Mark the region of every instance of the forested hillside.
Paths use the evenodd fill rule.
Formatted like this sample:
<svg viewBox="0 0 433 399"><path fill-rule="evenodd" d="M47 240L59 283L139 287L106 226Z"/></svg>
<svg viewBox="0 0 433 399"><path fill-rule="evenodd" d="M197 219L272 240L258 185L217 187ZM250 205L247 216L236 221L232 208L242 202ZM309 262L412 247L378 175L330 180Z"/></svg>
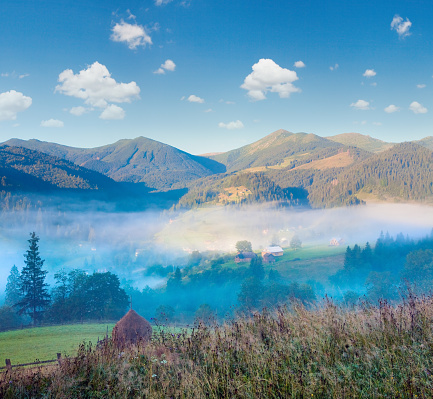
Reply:
<svg viewBox="0 0 433 399"><path fill-rule="evenodd" d="M323 170L312 169L274 172L271 176L280 186L301 186L308 190L310 203L315 207L339 206L341 205L359 203L358 196L366 195L381 200L420 201L425 202L432 201L433 193L433 152L414 143L403 143L395 146L388 150L370 157L347 168L342 169L334 168Z"/></svg>
<svg viewBox="0 0 433 399"><path fill-rule="evenodd" d="M307 195L307 191L302 188L290 187L282 188L263 173L238 173L240 174L220 175L201 179L189 187L189 191L179 201L178 207L193 207L205 204L217 204L221 205L234 204L260 203L270 201L278 201L290 206L308 205Z"/></svg>
<svg viewBox="0 0 433 399"><path fill-rule="evenodd" d="M148 187L158 189L169 189L175 184L184 186L187 182L216 173L225 172L225 166L211 159L192 155L171 146L143 137L139 137L132 140L121 140L112 144L95 148L79 148L69 147L57 144L32 140L27 141L15 139L9 140L5 144L24 147L43 152L50 155L65 159L79 165L106 175L117 181L121 181L137 183L145 183Z"/></svg>

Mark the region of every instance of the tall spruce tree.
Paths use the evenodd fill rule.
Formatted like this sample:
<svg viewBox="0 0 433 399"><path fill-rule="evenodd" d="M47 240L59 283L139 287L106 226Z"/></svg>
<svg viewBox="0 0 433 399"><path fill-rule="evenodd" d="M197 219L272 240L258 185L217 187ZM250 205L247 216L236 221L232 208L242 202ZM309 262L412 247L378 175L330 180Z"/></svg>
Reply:
<svg viewBox="0 0 433 399"><path fill-rule="evenodd" d="M18 304L20 309L18 314L28 314L31 318L34 325L41 321L43 314L50 302L50 296L47 289L48 285L45 282L47 271L42 270L44 260L40 258L38 244L39 238L35 232L30 233L29 248L24 255L25 259L25 265L22 270L20 278L20 286L23 297L21 301Z"/></svg>
<svg viewBox="0 0 433 399"><path fill-rule="evenodd" d="M5 292L5 305L9 306L13 306L19 303L22 298L20 287L20 274L18 268L14 265L11 269L10 273L8 277Z"/></svg>

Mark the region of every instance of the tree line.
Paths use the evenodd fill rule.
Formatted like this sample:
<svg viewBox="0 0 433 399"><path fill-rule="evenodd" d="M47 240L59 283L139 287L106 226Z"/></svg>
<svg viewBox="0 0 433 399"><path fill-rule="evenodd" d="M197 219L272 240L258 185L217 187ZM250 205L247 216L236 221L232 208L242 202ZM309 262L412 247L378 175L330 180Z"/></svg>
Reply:
<svg viewBox="0 0 433 399"><path fill-rule="evenodd" d="M84 270L76 269L70 271L60 270L54 275L55 285L50 291L46 281L47 271L43 269L44 261L39 254L39 237L32 231L29 241L29 247L24 256L24 266L20 272L17 267L13 266L8 277L5 293L5 304L0 309L0 319L2 323L2 329L12 328L24 324L58 323L89 320L116 319L122 317L128 305L128 297L124 289L120 287L120 282L117 276L109 272L88 274Z"/></svg>

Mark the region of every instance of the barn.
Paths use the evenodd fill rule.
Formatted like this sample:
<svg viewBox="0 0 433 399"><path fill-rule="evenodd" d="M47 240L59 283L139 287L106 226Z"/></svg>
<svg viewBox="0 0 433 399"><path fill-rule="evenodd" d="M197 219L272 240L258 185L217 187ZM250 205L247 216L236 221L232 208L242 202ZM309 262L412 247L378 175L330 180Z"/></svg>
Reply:
<svg viewBox="0 0 433 399"><path fill-rule="evenodd" d="M282 248L279 246L267 246L262 252L262 257L266 254L271 254L275 257L283 256L284 252Z"/></svg>

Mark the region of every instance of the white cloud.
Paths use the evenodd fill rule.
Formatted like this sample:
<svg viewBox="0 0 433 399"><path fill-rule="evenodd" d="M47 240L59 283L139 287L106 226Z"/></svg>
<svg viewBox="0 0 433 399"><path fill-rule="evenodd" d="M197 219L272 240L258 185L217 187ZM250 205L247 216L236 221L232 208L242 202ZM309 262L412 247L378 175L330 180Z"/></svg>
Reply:
<svg viewBox="0 0 433 399"><path fill-rule="evenodd" d="M370 108L370 104L368 101L362 100L361 99L356 102L349 105L358 110L368 110L372 108Z"/></svg>
<svg viewBox="0 0 433 399"><path fill-rule="evenodd" d="M383 110L387 113L392 113L396 112L400 110L400 108L392 104L388 106Z"/></svg>
<svg viewBox="0 0 433 399"><path fill-rule="evenodd" d="M124 119L125 115L125 111L120 107L116 105L112 104L105 108L104 111L100 114L99 118L101 119L108 120L119 120Z"/></svg>
<svg viewBox="0 0 433 399"><path fill-rule="evenodd" d="M226 123L221 122L217 125L221 128L224 128L229 130L233 130L240 129L244 128L244 127L243 123L239 120L235 121L232 121L226 124Z"/></svg>
<svg viewBox="0 0 433 399"><path fill-rule="evenodd" d="M31 75L27 73L24 74L22 74L17 77L20 79L22 79L27 77Z"/></svg>
<svg viewBox="0 0 433 399"><path fill-rule="evenodd" d="M162 64L161 63L161 67L155 71L153 72L156 74L165 74L165 71L174 71L176 67L176 65L172 60L168 59Z"/></svg>
<svg viewBox="0 0 433 399"><path fill-rule="evenodd" d="M26 96L22 93L14 90L9 90L11 91L0 93L0 121L5 120L16 120L17 113L25 110L31 106L32 102L32 98Z"/></svg>
<svg viewBox="0 0 433 399"><path fill-rule="evenodd" d="M375 69L366 69L366 70L363 75L363 76L368 78L376 76L377 73L373 70Z"/></svg>
<svg viewBox="0 0 433 399"><path fill-rule="evenodd" d="M302 68L306 67L305 63L303 61L299 60L300 61L297 61L294 63L294 67L298 68Z"/></svg>
<svg viewBox="0 0 433 399"><path fill-rule="evenodd" d="M411 34L409 31L412 25L412 24L408 18L407 17L405 22L403 18L396 14L393 19L391 23L391 30L395 30L398 34L400 38L403 38L410 35Z"/></svg>
<svg viewBox="0 0 433 399"><path fill-rule="evenodd" d="M330 66L329 69L332 71L337 70L339 68L339 64L336 63L334 66Z"/></svg>
<svg viewBox="0 0 433 399"><path fill-rule="evenodd" d="M374 82L370 84L371 86L376 87L377 86L377 82Z"/></svg>
<svg viewBox="0 0 433 399"><path fill-rule="evenodd" d="M378 126L382 126L382 123L380 122L373 122L373 125Z"/></svg>
<svg viewBox="0 0 433 399"><path fill-rule="evenodd" d="M130 49L135 49L139 46L145 47L152 44L151 38L148 34L143 26L136 24L130 24L122 20L121 22L116 24L112 29L112 34L110 37L112 41L119 42L123 42L127 44Z"/></svg>
<svg viewBox="0 0 433 399"><path fill-rule="evenodd" d="M79 116L83 115L87 110L86 108L81 106L76 106L78 107L72 107L69 111L72 115Z"/></svg>
<svg viewBox="0 0 433 399"><path fill-rule="evenodd" d="M64 122L56 119L48 119L50 120L45 120L41 121L40 125L41 127L56 128L60 128L64 127Z"/></svg>
<svg viewBox="0 0 433 399"><path fill-rule="evenodd" d="M8 77L9 75L9 73L1 73L0 77L1 76L2 77Z"/></svg>
<svg viewBox="0 0 433 399"><path fill-rule="evenodd" d="M283 68L278 65L271 59L260 59L258 63L254 64L252 67L253 72L246 77L243 84L240 87L248 91L249 97L253 100L265 100L267 92L275 92L279 94L280 98L285 98L289 97L291 93L302 91L291 83L298 80L296 72Z"/></svg>
<svg viewBox="0 0 433 399"><path fill-rule="evenodd" d="M428 112L427 108L426 108L419 103L415 101L410 104L409 109L410 110L416 114L423 114Z"/></svg>
<svg viewBox="0 0 433 399"><path fill-rule="evenodd" d="M417 88L422 89L426 87L426 84L417 84Z"/></svg>
<svg viewBox="0 0 433 399"><path fill-rule="evenodd" d="M174 0L155 0L155 5L158 6L165 5L173 1Z"/></svg>
<svg viewBox="0 0 433 399"><path fill-rule="evenodd" d="M140 89L137 84L133 81L129 83L118 83L114 80L106 67L98 62L95 63L75 75L71 69L64 70L59 76L58 80L60 84L56 86L55 90L65 95L79 98L84 100L86 104L93 106L104 108L111 102L120 103L131 102L132 99L139 97Z"/></svg>
<svg viewBox="0 0 433 399"><path fill-rule="evenodd" d="M190 95L187 100L190 102L195 103L204 103L205 101L204 99L199 97L195 95Z"/></svg>
<svg viewBox="0 0 433 399"><path fill-rule="evenodd" d="M208 109L207 109L203 112L208 113L212 112L214 111L210 108Z"/></svg>
<svg viewBox="0 0 433 399"><path fill-rule="evenodd" d="M168 59L167 59L164 64L161 65L162 68L169 71L174 71L176 67L176 65L172 60Z"/></svg>

